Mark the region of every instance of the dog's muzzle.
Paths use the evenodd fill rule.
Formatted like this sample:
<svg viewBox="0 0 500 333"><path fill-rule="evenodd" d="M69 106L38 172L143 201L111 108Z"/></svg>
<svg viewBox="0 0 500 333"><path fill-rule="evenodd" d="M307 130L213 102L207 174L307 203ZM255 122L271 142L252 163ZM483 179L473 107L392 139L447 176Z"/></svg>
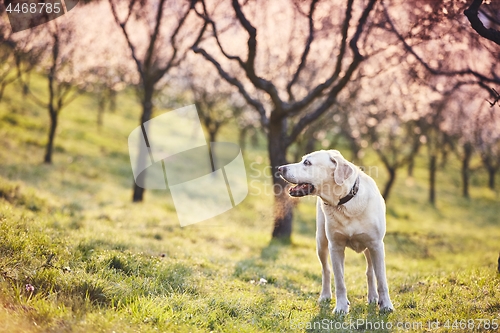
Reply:
<svg viewBox="0 0 500 333"><path fill-rule="evenodd" d="M286 178L286 173L287 169L286 166L280 166L279 168L278 166L278 171L282 179L295 186L290 187L289 190L289 195L293 197L302 197L310 194L314 191L314 187L312 184L308 183L295 183Z"/></svg>

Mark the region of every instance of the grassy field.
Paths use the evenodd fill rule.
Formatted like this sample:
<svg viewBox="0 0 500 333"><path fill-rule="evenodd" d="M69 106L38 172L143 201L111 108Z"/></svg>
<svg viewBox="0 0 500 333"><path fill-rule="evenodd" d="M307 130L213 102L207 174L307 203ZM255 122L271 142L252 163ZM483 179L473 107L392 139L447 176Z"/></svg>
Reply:
<svg viewBox="0 0 500 333"><path fill-rule="evenodd" d="M147 191L145 203L131 204L132 177L127 147L127 135L138 125L139 109L131 92L120 94L116 113L106 113L101 131L96 126L96 101L90 96L82 96L61 113L53 165L42 164L48 121L47 112L20 95L18 86L7 87L0 111L0 332L229 332L422 331L445 332L468 331L494 331L500 320L500 278L496 271L496 262L500 248L500 199L497 193L487 189L485 172L479 169L473 174L470 201L460 197L459 164L453 157L438 175L437 207L427 204L427 175L425 154L418 158L414 178L407 179L402 169L388 204L386 250L388 279L395 312L384 315L366 304L365 267L364 257L348 250L346 254L346 276L351 312L343 317L331 315L333 306L318 306L317 301L321 285L321 271L315 252L314 199L298 200L291 245L271 241L272 213L269 178L262 174L267 162L264 145L244 151L250 185L250 196L234 209L205 223L180 228L170 194L164 191ZM381 187L385 179L384 169L369 152L363 164L380 167L374 178ZM236 130L230 126L221 134L221 139L236 142ZM33 90L41 92L45 83L35 80Z"/></svg>

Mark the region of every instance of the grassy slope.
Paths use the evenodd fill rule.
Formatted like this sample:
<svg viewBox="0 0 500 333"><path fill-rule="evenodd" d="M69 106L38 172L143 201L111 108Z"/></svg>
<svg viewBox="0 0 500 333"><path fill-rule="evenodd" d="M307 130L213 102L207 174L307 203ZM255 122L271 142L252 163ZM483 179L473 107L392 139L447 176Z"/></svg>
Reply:
<svg viewBox="0 0 500 333"><path fill-rule="evenodd" d="M496 272L496 260L500 246L499 197L485 188L485 175L478 171L473 175L472 200L460 199L458 163L451 158L446 169L439 173L437 209L426 204L426 182L425 155L418 160L414 179L405 179L401 172L388 205L388 233L386 237L387 271L396 312L381 316L365 303L364 257L348 250L346 254L346 279L352 312L344 318L332 317L330 308L317 306L321 278L320 267L315 255L313 199L301 199L297 211L292 245L270 243L272 208L268 179L260 175L266 160L264 148L245 151L251 195L235 209L206 223L184 228L179 227L171 197L164 191L147 191L145 204L130 204L131 173L127 150L127 135L137 124L139 110L131 94L121 94L116 114L106 114L102 131L96 129L96 103L88 95L78 99L61 114L53 166L41 165L48 121L47 113L19 95L17 86L9 86L0 107L0 293L0 332L143 332L154 331L177 332L215 331L240 332L287 332L294 328L321 331L318 325L367 320L374 324L384 321L422 324L425 329L428 321L440 321L440 331L452 331L444 327L445 320L482 319L500 319L500 279ZM233 141L236 136L233 130L226 130L222 137ZM379 169L378 184L384 184L384 169ZM35 88L43 92L43 82L34 80ZM24 290L27 283L35 287L33 294ZM365 165L378 165L369 155ZM360 331L371 328L358 321ZM258 285L260 278L265 278L269 283Z"/></svg>

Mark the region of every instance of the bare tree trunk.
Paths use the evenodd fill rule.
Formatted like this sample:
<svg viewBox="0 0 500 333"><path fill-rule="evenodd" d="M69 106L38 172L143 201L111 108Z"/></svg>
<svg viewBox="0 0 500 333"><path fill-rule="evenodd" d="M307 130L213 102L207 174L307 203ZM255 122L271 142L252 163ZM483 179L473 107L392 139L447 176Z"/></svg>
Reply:
<svg viewBox="0 0 500 333"><path fill-rule="evenodd" d="M473 151L472 146L470 143L465 143L463 147L464 151L464 155L462 161L462 168L461 172L462 172L463 193L463 197L468 198L470 197L469 193L470 167L470 161L472 154Z"/></svg>
<svg viewBox="0 0 500 333"><path fill-rule="evenodd" d="M436 197L435 194L435 185L437 166L436 167L437 161L437 157L436 155L432 155L430 156L429 165L429 179L430 183L429 192L429 201L434 207L435 205L435 201Z"/></svg>
<svg viewBox="0 0 500 333"><path fill-rule="evenodd" d="M407 172L408 177L413 177L414 165L414 156L412 156L409 162Z"/></svg>
<svg viewBox="0 0 500 333"><path fill-rule="evenodd" d="M2 99L6 85L6 83L2 83L0 86L0 101L1 103Z"/></svg>
<svg viewBox="0 0 500 333"><path fill-rule="evenodd" d="M244 127L240 129L239 134L239 141L238 139L239 145L242 151L244 151L246 147L246 137L248 129L247 127Z"/></svg>
<svg viewBox="0 0 500 333"><path fill-rule="evenodd" d="M140 187L135 183L134 182L133 197L133 202L142 202L143 200L144 193L145 189L141 187ZM144 170L143 172L145 172Z"/></svg>
<svg viewBox="0 0 500 333"><path fill-rule="evenodd" d="M54 107L55 95L54 83L56 70L57 66L57 61L59 52L58 35L53 35L55 43L52 50L52 65L49 72L48 78L49 98L47 106L49 111L50 123L49 135L47 144L46 149L46 153L44 157L44 163L48 164L52 164L52 157L54 141L58 120L58 110Z"/></svg>
<svg viewBox="0 0 500 333"><path fill-rule="evenodd" d="M396 176L396 168L387 167L387 169L389 173L389 178L387 182L386 183L383 193L383 198L387 201L391 190L394 184L394 183Z"/></svg>
<svg viewBox="0 0 500 333"><path fill-rule="evenodd" d="M47 145L46 146L46 152L44 158L44 163L51 164L52 162L52 158L54 142L55 135L58 123L58 114L52 107L49 111L50 117L50 126Z"/></svg>
<svg viewBox="0 0 500 333"><path fill-rule="evenodd" d="M273 189L275 197L274 211L274 227L272 237L286 240L290 239L292 231L293 208L291 200L288 194L285 190L286 186L286 182L277 174L277 167L284 164L287 164L286 157L287 148L285 146L283 137L284 131L283 129L284 121L280 119L276 119L270 123L268 138L268 145L271 167L272 171Z"/></svg>
<svg viewBox="0 0 500 333"><path fill-rule="evenodd" d="M116 111L116 99L117 93L114 89L110 89L109 92L109 111L113 113Z"/></svg>
<svg viewBox="0 0 500 333"><path fill-rule="evenodd" d="M421 146L419 138L418 140L417 138L414 142L411 155L409 156L408 165L408 177L413 177L414 168L415 164L415 157L417 156Z"/></svg>
<svg viewBox="0 0 500 333"><path fill-rule="evenodd" d="M21 81L22 83L22 94L23 96L27 96L29 92L30 76L31 73L28 71L26 78L26 79Z"/></svg>
<svg viewBox="0 0 500 333"><path fill-rule="evenodd" d="M496 189L495 188L495 178L496 170L493 168L488 168L489 182L488 180L489 188L492 190Z"/></svg>
<svg viewBox="0 0 500 333"><path fill-rule="evenodd" d="M492 161L495 159L491 154L483 152L481 155L481 158L482 162L488 173L488 186L491 190L495 190L495 179L496 173L500 167L499 160L496 164Z"/></svg>
<svg viewBox="0 0 500 333"><path fill-rule="evenodd" d="M143 109L143 113L142 113L140 122L141 126L146 122L150 120L152 116L153 107L152 100L153 95L154 85L149 85L145 84L144 89L144 97L142 105ZM140 187L134 182L133 197L133 202L142 202L144 198L144 194L145 190L144 188ZM146 142L149 148L149 142L146 138ZM144 169L143 174L144 178L145 177L144 173L148 171ZM149 153L145 154L148 155Z"/></svg>
<svg viewBox="0 0 500 333"><path fill-rule="evenodd" d="M440 169L444 170L446 167L448 160L448 150L447 152L446 148L443 148L441 155L441 158Z"/></svg>
<svg viewBox="0 0 500 333"><path fill-rule="evenodd" d="M99 133L101 129L103 124L103 116L105 109L105 97L102 93L98 101L97 126Z"/></svg>
<svg viewBox="0 0 500 333"><path fill-rule="evenodd" d="M209 139L210 141L208 142L216 142L217 131L209 130Z"/></svg>

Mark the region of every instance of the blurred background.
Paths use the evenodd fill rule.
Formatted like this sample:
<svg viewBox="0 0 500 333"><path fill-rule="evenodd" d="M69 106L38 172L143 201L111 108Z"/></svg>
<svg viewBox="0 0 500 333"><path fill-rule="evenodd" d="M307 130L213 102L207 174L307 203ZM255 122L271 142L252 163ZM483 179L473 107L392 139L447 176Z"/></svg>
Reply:
<svg viewBox="0 0 500 333"><path fill-rule="evenodd" d="M497 2L440 0L394 1L356 0L336 1L298 0L262 1L105 0L79 2L74 9L59 1L64 14L43 24L16 32L11 28L27 17L15 16L18 0L0 3L0 258L3 330L16 331L160 330L169 331L288 331L291 322L313 324L332 317L315 306L321 275L314 253L314 198L290 199L283 181L275 172L277 166L299 161L302 155L321 149L336 149L376 180L388 208L387 252L389 284L399 312L390 315L392 320L494 319L499 317L497 260L500 249L498 174L500 168L499 43L500 7ZM162 113L195 103L208 141L238 142L244 155L249 187L249 197L236 208L212 221L220 227L201 225L180 228L169 191L146 191L134 184L126 137L136 127ZM346 271L351 274L353 318L372 318L364 303L363 259L349 253Z"/></svg>

